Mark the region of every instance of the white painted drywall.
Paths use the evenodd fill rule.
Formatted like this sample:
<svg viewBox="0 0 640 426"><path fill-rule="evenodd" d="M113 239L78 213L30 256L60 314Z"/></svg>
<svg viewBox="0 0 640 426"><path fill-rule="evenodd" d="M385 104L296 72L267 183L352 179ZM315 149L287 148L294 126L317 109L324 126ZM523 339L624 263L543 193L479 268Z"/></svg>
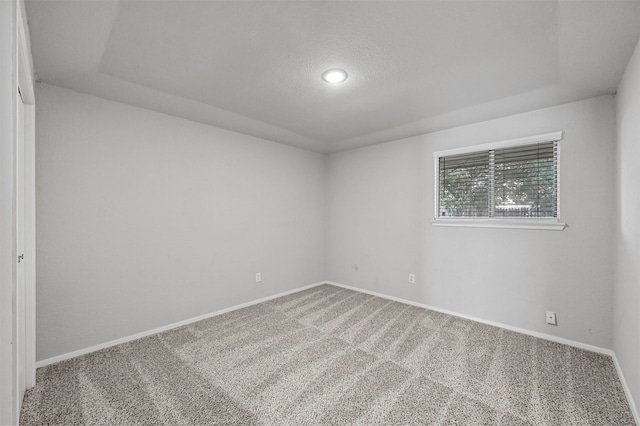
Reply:
<svg viewBox="0 0 640 426"><path fill-rule="evenodd" d="M201 1L33 1L27 2L39 79L64 87L305 148L334 152L481 121L614 92L640 33L640 2L636 0L604 1L363 1L295 1L291 2ZM334 67L344 68L350 74L344 85L324 85L320 73Z"/></svg>
<svg viewBox="0 0 640 426"><path fill-rule="evenodd" d="M39 83L36 88L37 104L37 360L41 360L292 289L324 279L324 217L326 156ZM255 284L255 272L262 272L262 284Z"/></svg>
<svg viewBox="0 0 640 426"><path fill-rule="evenodd" d="M612 216L614 209L614 96L605 96L379 145L330 155L328 160L327 273L329 280L422 303L463 314L606 348L611 348L612 266ZM565 131L561 146L561 218L570 225L565 231L432 227L434 204L433 152L442 150L557 131ZM545 324L545 310L557 311L558 327ZM408 284L409 273L417 273L417 284Z"/></svg>
<svg viewBox="0 0 640 426"><path fill-rule="evenodd" d="M627 68L616 96L616 193L616 201L614 211L615 259L613 295L613 347L636 405L640 404L640 43L636 48Z"/></svg>

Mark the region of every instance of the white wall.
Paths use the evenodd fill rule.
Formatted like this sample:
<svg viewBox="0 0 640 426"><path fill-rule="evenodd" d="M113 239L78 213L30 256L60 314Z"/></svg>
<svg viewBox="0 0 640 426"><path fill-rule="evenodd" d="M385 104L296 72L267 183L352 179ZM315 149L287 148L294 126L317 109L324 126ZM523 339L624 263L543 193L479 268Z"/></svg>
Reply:
<svg viewBox="0 0 640 426"><path fill-rule="evenodd" d="M37 357L38 361L316 282L324 279L325 192L326 156L39 83L36 88L37 106ZM255 284L255 272L262 272L263 284Z"/></svg>
<svg viewBox="0 0 640 426"><path fill-rule="evenodd" d="M613 312L613 343L615 352L636 405L640 404L640 43L636 48L624 75L616 97L616 130L617 138L616 163L617 167L616 182L616 202L614 211L615 261Z"/></svg>
<svg viewBox="0 0 640 426"><path fill-rule="evenodd" d="M606 348L611 348L612 270L612 216L614 209L614 97L605 96L379 145L330 155L328 163L328 195L327 278L332 281L411 300L455 312ZM434 204L433 152L448 149L556 131L565 131L561 147L561 215L569 226L565 231L432 227ZM545 310L557 311L558 327L545 325ZM417 283L413 286L406 281L409 273L417 273Z"/></svg>

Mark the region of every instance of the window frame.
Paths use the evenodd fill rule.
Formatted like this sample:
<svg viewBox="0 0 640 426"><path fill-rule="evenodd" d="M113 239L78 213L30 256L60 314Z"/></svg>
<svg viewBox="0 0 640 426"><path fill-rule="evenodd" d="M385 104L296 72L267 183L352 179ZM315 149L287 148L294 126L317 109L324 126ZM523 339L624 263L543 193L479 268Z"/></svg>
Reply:
<svg viewBox="0 0 640 426"><path fill-rule="evenodd" d="M561 141L563 137L562 130L548 133L507 140L464 147L434 152L434 218L432 222L432 226L455 227L474 227L497 228L528 229L557 230L561 231L565 229L567 225L561 221L561 184L560 180L561 160ZM548 218L496 217L443 217L439 215L440 199L440 180L439 165L441 157L464 154L542 143L556 141L557 156L556 166L557 180L556 195L557 217Z"/></svg>

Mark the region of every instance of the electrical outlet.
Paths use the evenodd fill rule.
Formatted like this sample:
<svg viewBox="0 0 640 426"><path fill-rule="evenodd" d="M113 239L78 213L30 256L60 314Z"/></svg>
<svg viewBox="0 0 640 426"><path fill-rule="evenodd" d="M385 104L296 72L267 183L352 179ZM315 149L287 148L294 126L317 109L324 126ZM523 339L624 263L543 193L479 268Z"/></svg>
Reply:
<svg viewBox="0 0 640 426"><path fill-rule="evenodd" d="M556 314L555 312L550 311L546 311L546 323L552 325L557 325Z"/></svg>
<svg viewBox="0 0 640 426"><path fill-rule="evenodd" d="M415 284L415 274L409 274L408 282L412 284Z"/></svg>
<svg viewBox="0 0 640 426"><path fill-rule="evenodd" d="M260 283L262 281L261 274L262 273L256 273L255 276L255 281L256 283Z"/></svg>

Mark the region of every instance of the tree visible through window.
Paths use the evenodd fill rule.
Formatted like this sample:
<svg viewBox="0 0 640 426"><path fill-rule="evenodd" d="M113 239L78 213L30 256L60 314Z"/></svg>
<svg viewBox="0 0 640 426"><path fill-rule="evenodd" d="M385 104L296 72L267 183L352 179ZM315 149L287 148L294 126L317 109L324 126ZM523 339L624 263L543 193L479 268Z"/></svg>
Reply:
<svg viewBox="0 0 640 426"><path fill-rule="evenodd" d="M557 172L558 166L557 141L541 143L438 157L438 185L439 217L476 218L508 218L512 217L549 218L557 217L558 207L558 183Z"/></svg>

